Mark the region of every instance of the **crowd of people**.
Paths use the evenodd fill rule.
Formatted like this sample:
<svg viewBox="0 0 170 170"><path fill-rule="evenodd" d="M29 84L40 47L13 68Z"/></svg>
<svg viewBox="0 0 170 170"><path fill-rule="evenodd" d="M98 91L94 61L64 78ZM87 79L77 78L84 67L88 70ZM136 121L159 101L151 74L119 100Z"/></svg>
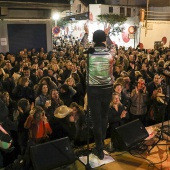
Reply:
<svg viewBox="0 0 170 170"><path fill-rule="evenodd" d="M0 152L0 167L6 166L16 159L18 155L22 155L27 160L25 164L29 166L30 160L26 158L29 154L29 146L68 136L71 142L75 145L84 145L87 141L87 123L88 103L86 94L87 90L86 84L87 68L87 54L85 51L92 46L92 42L82 46L81 41L67 36L57 38L57 45L54 43L54 49L47 53L42 47L38 52L34 48L30 50L25 48L17 54L13 54L9 52L5 54L0 53L0 125L11 138L11 140L5 140L8 144L12 141L9 151L2 148L2 141L0 144L1 147ZM111 137L113 129L123 124L138 118L146 126L152 125L168 119L170 112L169 104L170 86L170 50L167 48L150 49L150 50L129 47L128 50L121 46L117 47L115 44L116 53L113 57L113 70L112 74L114 79L112 99L109 103L107 137ZM93 122L91 114L90 117L90 130L93 129ZM89 138L93 138L91 132Z"/></svg>

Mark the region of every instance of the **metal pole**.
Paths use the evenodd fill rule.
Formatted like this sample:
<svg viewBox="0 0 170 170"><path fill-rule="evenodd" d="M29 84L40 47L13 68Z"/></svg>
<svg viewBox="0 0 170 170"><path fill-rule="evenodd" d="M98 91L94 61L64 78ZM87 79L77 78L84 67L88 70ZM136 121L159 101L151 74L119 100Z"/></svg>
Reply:
<svg viewBox="0 0 170 170"><path fill-rule="evenodd" d="M145 31L145 37L147 33L147 27L148 15L149 4L149 0L147 0L147 11L146 18Z"/></svg>
<svg viewBox="0 0 170 170"><path fill-rule="evenodd" d="M137 31L134 31L134 49L135 47L135 32ZM135 30L135 27L134 28Z"/></svg>
<svg viewBox="0 0 170 170"><path fill-rule="evenodd" d="M134 25L134 47L135 49L136 37L136 25Z"/></svg>

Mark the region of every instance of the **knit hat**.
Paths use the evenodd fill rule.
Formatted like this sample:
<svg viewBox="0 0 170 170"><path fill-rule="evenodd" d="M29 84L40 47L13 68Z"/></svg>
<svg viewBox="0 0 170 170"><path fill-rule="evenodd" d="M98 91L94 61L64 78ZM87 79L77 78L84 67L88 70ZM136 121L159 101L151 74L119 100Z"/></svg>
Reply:
<svg viewBox="0 0 170 170"><path fill-rule="evenodd" d="M102 30L96 30L93 35L93 42L96 43L100 43L106 41L106 36L104 31Z"/></svg>

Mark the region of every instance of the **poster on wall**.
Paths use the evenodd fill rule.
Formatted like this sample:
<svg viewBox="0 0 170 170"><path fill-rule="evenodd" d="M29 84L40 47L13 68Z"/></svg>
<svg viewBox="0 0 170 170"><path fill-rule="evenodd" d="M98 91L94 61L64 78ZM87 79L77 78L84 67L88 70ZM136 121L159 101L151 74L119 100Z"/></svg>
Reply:
<svg viewBox="0 0 170 170"><path fill-rule="evenodd" d="M7 39L6 38L2 38L0 39L1 45L2 46L6 46L7 44Z"/></svg>

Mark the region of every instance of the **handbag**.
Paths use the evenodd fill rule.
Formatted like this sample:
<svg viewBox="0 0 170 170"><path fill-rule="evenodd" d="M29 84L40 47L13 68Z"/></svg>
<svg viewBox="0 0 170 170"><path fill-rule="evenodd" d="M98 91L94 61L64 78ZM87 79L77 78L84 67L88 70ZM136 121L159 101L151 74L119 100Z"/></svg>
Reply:
<svg viewBox="0 0 170 170"><path fill-rule="evenodd" d="M1 149L5 149L5 150L10 148L10 147L12 144L12 138L11 137L2 126L1 124L0 126L0 147Z"/></svg>

